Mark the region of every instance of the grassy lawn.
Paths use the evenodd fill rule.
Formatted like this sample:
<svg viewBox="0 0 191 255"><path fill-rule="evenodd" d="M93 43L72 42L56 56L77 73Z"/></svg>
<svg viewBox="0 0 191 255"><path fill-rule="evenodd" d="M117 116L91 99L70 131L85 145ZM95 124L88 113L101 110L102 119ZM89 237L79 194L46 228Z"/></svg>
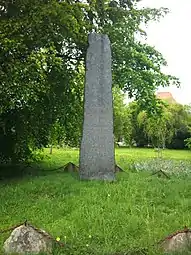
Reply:
<svg viewBox="0 0 191 255"><path fill-rule="evenodd" d="M80 182L76 175L60 172L55 172L50 175L51 171L44 171L44 175L27 177L6 182L0 182L0 220L1 224L0 229L5 228L23 221L27 219L36 226L42 228L52 234L55 238L60 237L62 242L66 242L67 247L55 250L54 255L63 254L70 255L87 254L98 254L102 255L107 254L114 254L121 252L120 254L130 254L125 252L148 247L163 238L170 233L183 228L185 225L191 227L191 175L186 178L176 177L169 179L158 178L147 172L137 173L130 172L125 165L128 160L136 160L156 157L157 156L153 149L116 149L116 160L127 172L117 174L118 181L112 184L100 182ZM70 161L78 164L78 150L59 150L55 149L50 157L46 149L47 159L40 165L44 170L53 169L63 165ZM191 159L191 152L187 151L176 151L166 150L163 154L164 158L183 160L187 160ZM0 247L10 233L0 234ZM149 250L149 254L158 254L154 248L153 253Z"/></svg>
<svg viewBox="0 0 191 255"><path fill-rule="evenodd" d="M127 169L128 171L127 167L128 163L132 161L136 161L154 158L157 158L158 154L154 149L150 149L124 148L119 148L121 149L116 149L116 161L124 170ZM47 168L54 169L54 168L62 166L70 161L78 165L79 157L79 150L75 149L70 150L54 149L53 150L53 154L50 158L49 151L49 149L45 149L45 152L48 158L47 159L44 163L44 168L47 169ZM163 158L165 159L184 160L188 161L187 160L191 161L191 151L187 150L164 150L162 153Z"/></svg>

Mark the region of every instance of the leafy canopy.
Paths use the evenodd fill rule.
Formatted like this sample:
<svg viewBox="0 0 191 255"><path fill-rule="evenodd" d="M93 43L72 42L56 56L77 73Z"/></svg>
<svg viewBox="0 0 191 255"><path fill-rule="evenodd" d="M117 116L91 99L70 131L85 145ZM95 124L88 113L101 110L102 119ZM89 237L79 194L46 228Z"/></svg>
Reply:
<svg viewBox="0 0 191 255"><path fill-rule="evenodd" d="M1 160L10 161L19 161L26 160L34 149L46 146L49 142L52 126L59 122L63 127L65 134L65 142L74 141L70 144L77 143L77 137L81 129L84 74L81 67L85 62L85 55L87 47L87 34L92 31L100 31L108 34L111 40L113 56L113 84L128 92L129 96L137 98L141 106L147 108L149 112L156 112L157 108L154 92L159 85L166 86L172 82L178 85L178 80L174 77L161 73L161 66L166 64L161 54L153 48L140 42L136 37L136 33L143 34L141 23L157 20L167 12L166 8L157 9L138 9L136 1L120 1L100 0L77 1L71 0L67 1L53 0L46 1L42 0L20 0L10 1L2 0L0 5L0 74L1 78L0 93L1 100L0 105L0 144L6 144L7 146L0 145L0 154Z"/></svg>

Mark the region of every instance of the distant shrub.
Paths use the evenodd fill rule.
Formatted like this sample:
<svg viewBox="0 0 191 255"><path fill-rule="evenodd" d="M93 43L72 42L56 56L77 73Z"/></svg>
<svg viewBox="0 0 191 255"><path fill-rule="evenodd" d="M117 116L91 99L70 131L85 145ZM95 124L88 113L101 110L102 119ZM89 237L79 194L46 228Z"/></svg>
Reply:
<svg viewBox="0 0 191 255"><path fill-rule="evenodd" d="M157 159L150 159L139 161L134 162L136 161L130 163L128 167L130 171L136 172L145 171L156 172L161 170L171 175L171 174L176 175L187 175L191 174L191 161L176 160L160 158L155 158Z"/></svg>
<svg viewBox="0 0 191 255"><path fill-rule="evenodd" d="M191 137L186 139L185 138L186 145L190 150L191 148Z"/></svg>

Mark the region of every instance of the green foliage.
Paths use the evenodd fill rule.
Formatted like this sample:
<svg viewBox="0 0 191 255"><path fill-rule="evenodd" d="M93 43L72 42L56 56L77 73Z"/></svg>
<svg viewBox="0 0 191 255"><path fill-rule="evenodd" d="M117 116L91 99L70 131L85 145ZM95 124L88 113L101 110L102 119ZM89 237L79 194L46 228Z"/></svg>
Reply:
<svg viewBox="0 0 191 255"><path fill-rule="evenodd" d="M170 148L177 148L181 149L185 148L185 140L190 137L191 133L191 115L190 106L185 105L185 106L178 104L173 104L169 106L171 112L173 116L174 122L173 127L175 131L174 135L173 136L172 142L167 145L169 149Z"/></svg>
<svg viewBox="0 0 191 255"><path fill-rule="evenodd" d="M108 33L112 43L113 57L113 83L119 85L123 90L127 92L130 98L134 97L138 102L140 106L152 114L160 112L160 106L158 100L156 100L154 93L159 86L167 86L171 84L179 85L179 81L173 76L162 74L161 67L167 64L162 55L154 48L146 44L141 43L138 39L138 36L146 36L145 32L141 30L141 22L146 23L158 19L168 11L163 8L158 10L154 9L147 9L147 8L140 10L136 8L136 3L132 3L131 8L126 7L122 8L120 3L120 10L117 15L113 9L111 11L114 17L112 24L106 24L105 29L106 33Z"/></svg>
<svg viewBox="0 0 191 255"><path fill-rule="evenodd" d="M118 142L124 141L127 144L125 145L130 145L131 143L132 131L131 116L128 108L126 104L125 106L124 99L125 95L124 94L118 87L114 87L113 90L113 95L114 115L114 129L115 141Z"/></svg>
<svg viewBox="0 0 191 255"><path fill-rule="evenodd" d="M78 151L71 151L57 150L43 165L43 175L37 178L29 177L16 182L9 182L9 185L1 183L0 188L0 192L1 230L21 222L27 219L36 226L43 229L52 234L55 238L60 237L62 242L66 242L66 246L54 251L54 255L64 254L68 255L93 254L114 254L119 253L123 254L143 248L148 248L171 233L181 229L186 225L189 227L191 219L190 210L191 198L190 181L190 175L185 178L179 177L174 177L169 180L152 176L147 172L133 173L129 171L126 163L131 157L138 160L142 157L145 159L154 155L154 150L140 149L119 149L116 151L117 163L123 166L128 172L118 174L118 181L113 184L98 182L79 182L77 178L66 173L58 173L50 174L50 164L53 170L56 166L61 166L69 161L78 162ZM167 151L163 154L168 157L172 157L183 158L190 157L190 151ZM5 233L0 235L0 247L3 243L7 239L10 233ZM150 251L146 254L159 254L154 246L154 252ZM17 213L14 212L17 207Z"/></svg>
<svg viewBox="0 0 191 255"><path fill-rule="evenodd" d="M61 121L57 120L56 121L51 127L49 141L51 146L56 145L57 145L61 146L63 142L65 133L64 132L63 125L59 122Z"/></svg>
<svg viewBox="0 0 191 255"><path fill-rule="evenodd" d="M151 115L147 112L142 110L140 106L137 102L129 103L128 107L130 114L132 130L132 134L131 139L135 141L138 147L142 147L151 144L151 146L172 148L181 149L185 148L185 142L184 140L190 137L191 117L190 106L185 106L178 104L163 104L161 109L163 110L157 115Z"/></svg>
<svg viewBox="0 0 191 255"><path fill-rule="evenodd" d="M141 172L146 171L150 172L154 174L158 172L159 171L163 171L166 175L167 176L163 175L164 178L173 178L176 176L181 178L182 177L190 176L191 174L191 162L188 160L181 160L165 158L156 158L152 159L140 159L136 161L132 162L129 163L129 170L130 170L134 172Z"/></svg>
<svg viewBox="0 0 191 255"><path fill-rule="evenodd" d="M134 141L138 147L143 147L143 146L148 144L148 139L144 131L144 127L142 123L138 123L137 118L138 114L140 113L141 109L140 105L136 104L138 103L134 101L130 103L129 103L128 107L131 115L132 131L132 141Z"/></svg>
<svg viewBox="0 0 191 255"><path fill-rule="evenodd" d="M160 148L165 148L166 144L166 141L171 142L174 132L173 125L173 120L174 122L173 116L167 109L163 109L163 110L162 114L153 116L147 116L146 112L143 111L139 113L138 118L137 116L138 123L143 124L145 132L151 142L153 146Z"/></svg>
<svg viewBox="0 0 191 255"><path fill-rule="evenodd" d="M76 97L78 98L79 89L77 84L74 83L77 71L73 67L78 67L78 63L74 65L73 61L79 61L82 56L82 51L86 44L86 32L81 30L84 26L85 22L82 17L83 12L81 7L73 6L64 2L52 1L46 2L37 0L23 2L19 0L13 3L5 1L2 5L0 16L1 44L1 64L0 70L1 78L0 97L2 98L0 106L0 144L2 144L0 152L1 161L22 161L28 159L34 149L44 147L49 141L49 134L52 126L59 117L61 110L64 117L61 122L67 122L70 114L72 115ZM6 143L7 148L3 148Z"/></svg>
<svg viewBox="0 0 191 255"><path fill-rule="evenodd" d="M187 138L186 140L185 138L186 145L190 150L191 148L191 138Z"/></svg>
<svg viewBox="0 0 191 255"><path fill-rule="evenodd" d="M167 12L165 8L158 9L145 9L139 10L136 6L136 1L95 1L62 1L52 0L48 1L26 0L8 1L2 0L0 14L0 73L1 77L0 92L1 101L0 106L0 145L0 160L16 162L29 160L33 151L43 147L50 143L50 137L55 141L55 127L59 124L64 142L69 145L74 146L79 144L82 122L84 70L85 55L87 47L87 36L90 31L101 31L108 34L112 42L113 60L113 84L128 92L130 97L134 96L139 102L142 107L146 107L151 112L160 110L156 103L154 92L159 84L165 86L173 82L178 85L177 79L161 73L161 66L166 64L161 54L151 47L140 43L136 38L136 34L141 32L141 22L146 23L150 21L157 20ZM126 140L129 140L130 134L126 129ZM127 117L125 127L129 127L129 117ZM128 110L124 114L129 115Z"/></svg>
<svg viewBox="0 0 191 255"><path fill-rule="evenodd" d="M69 146L78 147L81 137L82 124L83 116L83 91L85 72L83 65L79 65L78 69L75 73L74 79L70 81L70 88L71 90L66 100L70 103L67 107L67 112L66 109L66 102L59 106L59 113L56 114L58 118L55 123L51 127L49 140L50 144L55 145L59 145L64 144Z"/></svg>
<svg viewBox="0 0 191 255"><path fill-rule="evenodd" d="M64 143L70 146L75 146L73 147L79 146L79 144L81 140L81 135L83 120L83 92L85 76L85 70L82 64L80 64L77 71L76 71L74 79L72 81L73 87L72 85L72 90L70 94L70 102L71 102L69 110L67 114L65 114L65 108L63 108L61 119L64 130L65 135L64 139Z"/></svg>

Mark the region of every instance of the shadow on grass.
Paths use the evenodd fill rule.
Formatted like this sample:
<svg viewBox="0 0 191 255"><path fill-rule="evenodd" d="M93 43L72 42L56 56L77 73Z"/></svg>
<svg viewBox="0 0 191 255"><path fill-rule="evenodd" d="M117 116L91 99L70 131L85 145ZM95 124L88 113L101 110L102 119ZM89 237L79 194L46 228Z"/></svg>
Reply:
<svg viewBox="0 0 191 255"><path fill-rule="evenodd" d="M40 162L38 163L27 164L12 165L8 164L0 165L0 182L7 182L15 180L19 180L25 178L37 177L44 176L53 175L59 173L59 174L62 173L64 174L69 173L64 171L64 165L59 167L52 168L45 166L46 165L42 162ZM80 178L79 177L78 173L74 172L71 172L70 174L73 178L78 180Z"/></svg>

